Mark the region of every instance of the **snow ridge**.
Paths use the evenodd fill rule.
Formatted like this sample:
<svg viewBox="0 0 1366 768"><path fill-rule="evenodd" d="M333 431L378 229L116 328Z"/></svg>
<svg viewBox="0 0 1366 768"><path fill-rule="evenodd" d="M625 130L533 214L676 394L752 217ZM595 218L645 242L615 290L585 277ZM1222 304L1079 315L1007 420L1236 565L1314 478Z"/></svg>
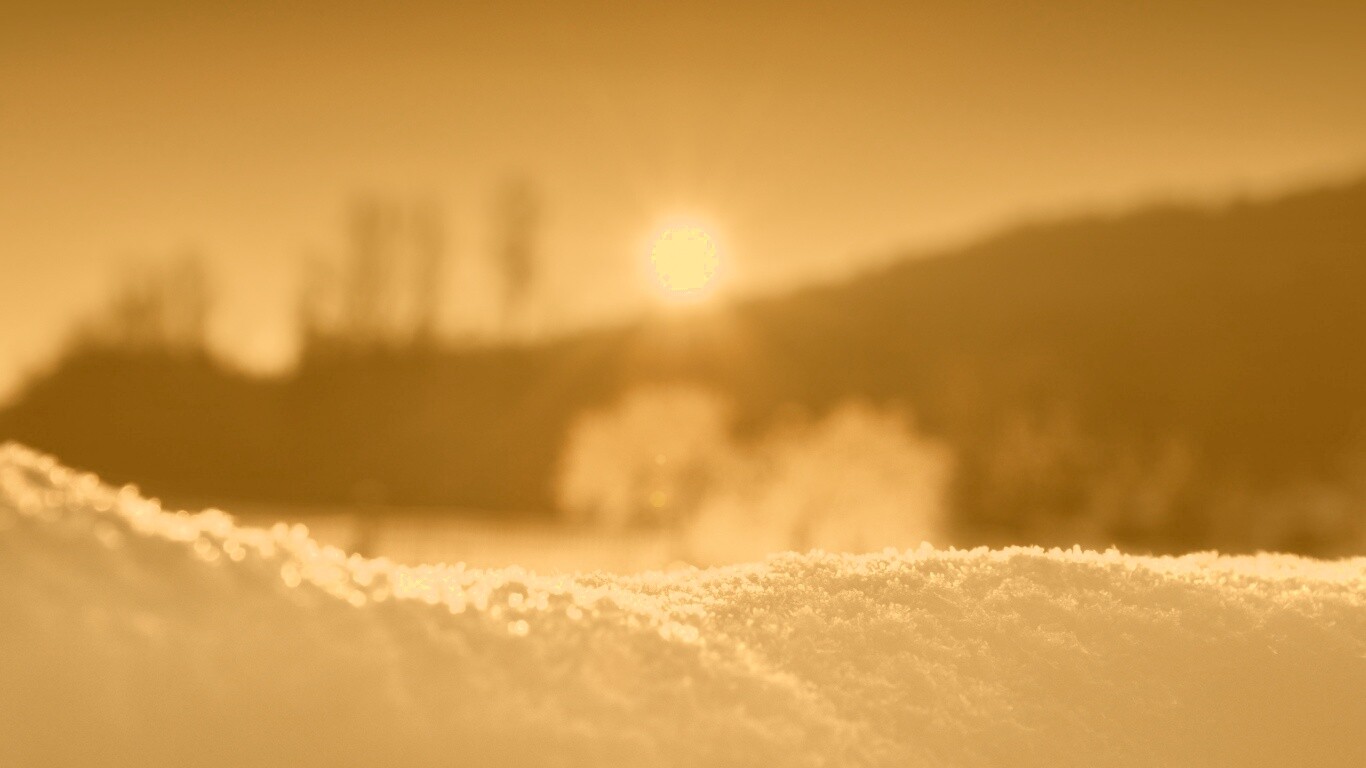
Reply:
<svg viewBox="0 0 1366 768"><path fill-rule="evenodd" d="M170 512L130 488L115 489L21 446L0 447L0 765L313 765L1118 766L1366 765L1366 559L1320 562L1288 556L1151 558L1074 550L915 550L868 555L786 554L745 566L627 576L597 573L545 578L519 569L475 570L458 565L406 567L318 545L302 527L242 528L223 512Z"/></svg>

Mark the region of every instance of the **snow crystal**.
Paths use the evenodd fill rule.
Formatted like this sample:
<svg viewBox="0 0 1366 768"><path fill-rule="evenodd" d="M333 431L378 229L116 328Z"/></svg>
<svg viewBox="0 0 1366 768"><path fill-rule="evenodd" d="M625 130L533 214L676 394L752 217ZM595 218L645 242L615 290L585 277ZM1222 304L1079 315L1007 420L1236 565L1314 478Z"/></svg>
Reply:
<svg viewBox="0 0 1366 768"><path fill-rule="evenodd" d="M221 512L177 513L12 444L0 450L0 765L154 765L863 766L1361 766L1366 756L1366 559L1326 562L1284 556L1148 558L1073 550L915 550L874 555L784 554L751 565L660 574L541 577L518 570L472 570L459 565L405 567L320 546L300 527L246 528Z"/></svg>

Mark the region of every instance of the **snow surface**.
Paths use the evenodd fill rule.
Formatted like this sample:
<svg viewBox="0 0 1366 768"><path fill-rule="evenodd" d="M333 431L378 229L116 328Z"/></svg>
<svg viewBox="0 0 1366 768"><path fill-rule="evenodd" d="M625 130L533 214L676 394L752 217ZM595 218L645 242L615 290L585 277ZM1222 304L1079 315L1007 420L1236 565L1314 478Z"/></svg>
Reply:
<svg viewBox="0 0 1366 768"><path fill-rule="evenodd" d="M1366 765L1366 559L1327 563L1285 556L1149 558L1074 550L918 550L871 555L787 554L751 565L664 574L539 577L522 571L398 566L320 546L300 527L243 528L222 512L168 513L130 489L113 489L20 446L0 447L0 765L221 766L255 765L766 766L1357 766Z"/></svg>

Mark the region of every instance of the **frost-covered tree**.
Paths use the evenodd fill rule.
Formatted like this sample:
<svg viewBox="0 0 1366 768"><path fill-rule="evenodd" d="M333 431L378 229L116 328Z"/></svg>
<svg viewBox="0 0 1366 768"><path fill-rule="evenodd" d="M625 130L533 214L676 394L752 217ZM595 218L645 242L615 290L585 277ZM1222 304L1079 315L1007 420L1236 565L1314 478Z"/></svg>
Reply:
<svg viewBox="0 0 1366 768"><path fill-rule="evenodd" d="M557 498L562 509L571 519L616 528L639 524L669 524L681 522L698 507L703 496L734 463L734 447L728 439L729 409L719 397L703 389L682 385L651 387L633 391L612 407L583 414L571 428L557 479Z"/></svg>
<svg viewBox="0 0 1366 768"><path fill-rule="evenodd" d="M691 520L685 535L689 560L719 562L763 556L774 551L820 549L861 552L880 550L888 546L908 548L943 535L947 488L952 466L949 448L916 432L910 419L897 409L882 409L851 400L816 422L793 424L770 432L745 449L739 472L730 475L708 495Z"/></svg>

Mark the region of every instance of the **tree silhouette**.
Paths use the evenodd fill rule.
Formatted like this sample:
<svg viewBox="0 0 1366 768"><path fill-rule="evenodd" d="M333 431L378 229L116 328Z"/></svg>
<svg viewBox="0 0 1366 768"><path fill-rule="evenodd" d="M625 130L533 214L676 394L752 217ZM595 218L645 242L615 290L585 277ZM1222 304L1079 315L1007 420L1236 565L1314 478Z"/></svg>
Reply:
<svg viewBox="0 0 1366 768"><path fill-rule="evenodd" d="M316 255L306 259L297 310L305 354L433 345L436 341L442 279L445 273L446 239L438 207L430 201L407 205L373 196L354 201L348 215L348 242L346 256L342 265Z"/></svg>
<svg viewBox="0 0 1366 768"><path fill-rule="evenodd" d="M395 271L396 263L394 249L399 217L394 205L374 198L365 198L354 202L350 216L349 273L345 288L343 332L353 344L362 348L371 348L388 340L389 322L393 315Z"/></svg>
<svg viewBox="0 0 1366 768"><path fill-rule="evenodd" d="M525 310L527 298L536 276L536 252L541 214L540 200L530 182L522 177L507 182L498 192L495 211L497 232L495 257L502 276L504 328L511 331Z"/></svg>
<svg viewBox="0 0 1366 768"><path fill-rule="evenodd" d="M434 202L428 200L415 206L410 216L411 240L414 253L414 267L412 275L412 313L411 318L412 342L418 347L429 347L435 342L441 297L440 286L445 273L446 238L439 211Z"/></svg>
<svg viewBox="0 0 1366 768"><path fill-rule="evenodd" d="M189 354L204 352L207 345L207 323L211 300L208 280L202 257L197 252L187 251L169 262L158 265L142 265L130 267L104 308L96 313L80 331L79 340L84 343L130 351L166 351Z"/></svg>

